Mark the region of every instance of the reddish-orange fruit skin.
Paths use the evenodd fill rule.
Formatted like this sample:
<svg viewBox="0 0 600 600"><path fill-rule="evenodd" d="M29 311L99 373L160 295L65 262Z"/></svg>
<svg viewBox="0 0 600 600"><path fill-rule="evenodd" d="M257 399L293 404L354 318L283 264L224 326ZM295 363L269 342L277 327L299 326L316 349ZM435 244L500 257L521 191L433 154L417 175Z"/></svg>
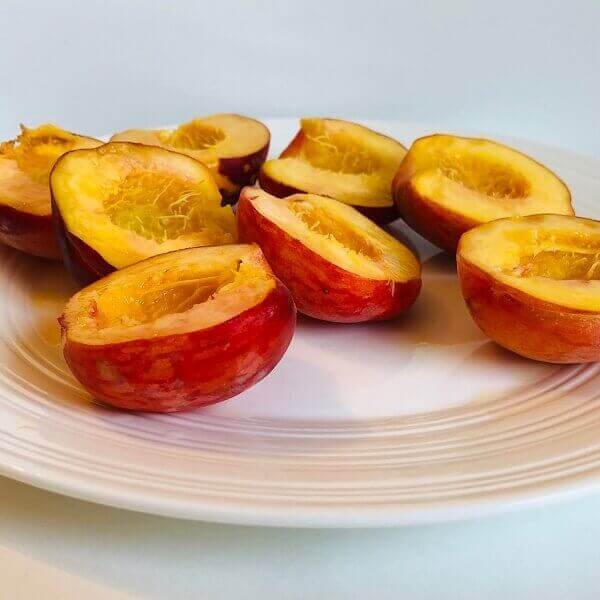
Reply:
<svg viewBox="0 0 600 600"><path fill-rule="evenodd" d="M60 252L52 222L52 215L36 215L18 210L6 205L0 205L0 242L35 256L51 259L60 259Z"/></svg>
<svg viewBox="0 0 600 600"><path fill-rule="evenodd" d="M430 202L421 195L410 182L402 184L395 179L392 185L392 192L399 215L409 226L438 247L451 253L455 253L461 236L464 232L478 225L479 223L466 217L449 211Z"/></svg>
<svg viewBox="0 0 600 600"><path fill-rule="evenodd" d="M296 188L275 180L268 176L261 170L259 174L259 184L262 189L276 197L283 198L298 193L307 193Z"/></svg>
<svg viewBox="0 0 600 600"><path fill-rule="evenodd" d="M291 292L299 312L318 319L342 323L353 323L393 318L410 307L418 296L421 286L421 280L417 279L402 283L368 279L345 270L326 260L259 213L253 206L249 198L242 193L237 209L238 233L241 241L257 243L261 248L275 275L281 279Z"/></svg>
<svg viewBox="0 0 600 600"><path fill-rule="evenodd" d="M67 230L62 217L54 200L52 198L52 207L53 235L58 242L63 261L77 283L83 286L87 285L103 277L117 269L108 263L101 255L78 237L72 234Z"/></svg>
<svg viewBox="0 0 600 600"><path fill-rule="evenodd" d="M303 130L301 128L293 138L285 149L284 149L279 157L284 158L290 156L294 156L300 153L305 142L306 136Z"/></svg>
<svg viewBox="0 0 600 600"><path fill-rule="evenodd" d="M458 248L457 267L462 293L472 317L481 330L500 345L524 357L551 363L577 363L600 361L600 314L573 310L543 301L501 283L462 257Z"/></svg>
<svg viewBox="0 0 600 600"><path fill-rule="evenodd" d="M103 345L87 345L68 340L63 322L63 351L66 361L77 379L96 398L102 402L116 407L134 411L171 412L196 408L225 400L240 393L255 384L271 372L286 351L295 330L296 310L289 291L279 282L259 304L224 322L209 328L189 333Z"/></svg>
<svg viewBox="0 0 600 600"><path fill-rule="evenodd" d="M219 163L218 170L220 174L226 177L235 184L242 187L248 185L252 185L256 182L259 170L267 157L269 149L269 142L264 147L254 153L247 156L230 158L220 158Z"/></svg>

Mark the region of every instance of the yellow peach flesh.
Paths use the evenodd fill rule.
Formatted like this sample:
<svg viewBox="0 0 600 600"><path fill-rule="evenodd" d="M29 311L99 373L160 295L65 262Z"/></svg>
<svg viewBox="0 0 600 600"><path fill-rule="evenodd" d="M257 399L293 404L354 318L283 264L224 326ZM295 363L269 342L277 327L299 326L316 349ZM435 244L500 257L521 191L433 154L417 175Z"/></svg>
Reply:
<svg viewBox="0 0 600 600"><path fill-rule="evenodd" d="M219 158L233 158L246 155L256 151L269 143L269 132L263 124L253 119L232 114L218 114L192 120L174 129L150 130L127 130L112 136L111 141L128 141L160 146L187 154L199 160L209 167L215 167Z"/></svg>
<svg viewBox="0 0 600 600"><path fill-rule="evenodd" d="M126 143L110 143L94 150L85 150L69 153L58 162L51 175L51 184L54 197L68 231L85 242L93 241L93 248L112 266L120 268L150 256L187 247L226 244L236 242L235 220L231 207L220 207L220 194L207 168L186 156L156 148Z"/></svg>
<svg viewBox="0 0 600 600"><path fill-rule="evenodd" d="M74 134L50 124L45 124L35 128L21 127L21 134L14 140L0 144L0 203L20 211L39 216L49 215L51 211L48 176L57 159L64 153L77 148L92 148L102 144L98 140Z"/></svg>
<svg viewBox="0 0 600 600"><path fill-rule="evenodd" d="M498 281L514 289L530 295L542 301L576 311L600 312L600 222L571 216L551 215L538 215L498 220L478 227L463 235L459 248L460 256Z"/></svg>
<svg viewBox="0 0 600 600"><path fill-rule="evenodd" d="M219 159L246 157L268 146L270 139L270 132L262 123L254 119L234 114L216 114L210 116L194 119L174 129L148 130L131 129L113 135L110 141L127 141L162 147L188 155L205 164L210 170L219 188L227 193L234 193L239 187L219 171Z"/></svg>
<svg viewBox="0 0 600 600"><path fill-rule="evenodd" d="M360 125L340 120L311 118L301 120L302 142L289 148L278 159L267 161L263 166L263 173L271 179L293 188L316 194L328 196L352 205L368 207L388 206L392 204L390 183L406 151L404 147L396 141Z"/></svg>
<svg viewBox="0 0 600 600"><path fill-rule="evenodd" d="M444 135L432 135L415 141L402 163L395 179L395 187L410 183L415 192L428 201L452 213L456 213L476 222L483 222L511 216L546 213L561 214L573 214L569 191L562 181L550 171L529 157L506 146L488 140Z"/></svg>
<svg viewBox="0 0 600 600"><path fill-rule="evenodd" d="M337 266L358 275L375 280L406 281L419 277L421 265L409 249L356 210L342 203L332 199L308 194L297 194L281 200L258 190L252 204L256 210L285 231L290 236L301 241L307 247Z"/></svg>
<svg viewBox="0 0 600 600"><path fill-rule="evenodd" d="M266 264L258 247L244 244L233 244L228 246L191 249L162 255L136 264L107 276L78 293L66 306L63 316L70 340L87 344L98 345L136 339L157 337L201 330L225 321L260 302L275 285L275 281Z"/></svg>

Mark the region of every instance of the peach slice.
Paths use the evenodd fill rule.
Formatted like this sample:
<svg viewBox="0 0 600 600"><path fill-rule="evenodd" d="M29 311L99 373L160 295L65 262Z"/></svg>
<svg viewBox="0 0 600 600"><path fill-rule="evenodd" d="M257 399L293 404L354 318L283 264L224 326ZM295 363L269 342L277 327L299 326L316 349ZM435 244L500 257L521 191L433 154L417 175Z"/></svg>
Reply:
<svg viewBox="0 0 600 600"><path fill-rule="evenodd" d="M160 148L133 143L113 142L94 149L72 151L60 157L51 173L50 180L56 225L66 265L80 283L88 283L113 271L154 255L187 247L228 244L236 241L235 219L231 207L220 207L221 197L208 169L201 163L187 156Z"/></svg>
<svg viewBox="0 0 600 600"><path fill-rule="evenodd" d="M445 250L454 252L463 233L476 226L492 220L513 216L547 213L573 215L570 192L564 183L548 169L527 156L506 146L488 140L437 134L416 140L403 160L393 181L393 194L400 214L407 224L432 243Z"/></svg>
<svg viewBox="0 0 600 600"><path fill-rule="evenodd" d="M254 385L272 371L287 349L295 328L295 308L289 292L274 276L258 247L240 244L217 247L204 247L181 250L153 257L116 272L83 289L70 299L60 318L64 356L74 375L94 397L104 403L128 410L166 412L195 408L227 399Z"/></svg>
<svg viewBox="0 0 600 600"><path fill-rule="evenodd" d="M405 147L395 140L358 124L336 119L309 118L301 120L301 129L278 159L267 161L260 169L260 186L277 197L285 197L295 193L311 193L333 198L352 206L376 222L387 223L398 217L392 198L390 188L392 179L406 151Z"/></svg>
<svg viewBox="0 0 600 600"><path fill-rule="evenodd" d="M474 320L485 333L500 345L525 357L553 363L580 363L600 360L600 222L571 216L535 215L498 220L475 228L463 235L459 244L457 258L458 272L463 295Z"/></svg>
<svg viewBox="0 0 600 600"><path fill-rule="evenodd" d="M259 189L246 187L241 192L237 210L239 235L242 240L259 244L274 272L290 290L299 311L316 319L345 323L389 319L407 310L415 301L421 286L419 261L408 248L350 206L332 199L315 195L297 194L281 200Z"/></svg>
<svg viewBox="0 0 600 600"><path fill-rule="evenodd" d="M112 136L111 141L126 141L158 146L188 155L204 163L210 170L224 199L236 201L241 186L254 184L260 167L267 157L270 140L270 132L264 124L252 118L234 114L218 114L194 119L173 130L127 130Z"/></svg>
<svg viewBox="0 0 600 600"><path fill-rule="evenodd" d="M32 255L54 259L60 258L60 253L52 223L50 193L48 182L49 173L57 159L64 153L75 148L91 148L103 143L98 140L71 133L51 124L45 124L35 128L21 127L21 134L15 139L0 144L0 242Z"/></svg>

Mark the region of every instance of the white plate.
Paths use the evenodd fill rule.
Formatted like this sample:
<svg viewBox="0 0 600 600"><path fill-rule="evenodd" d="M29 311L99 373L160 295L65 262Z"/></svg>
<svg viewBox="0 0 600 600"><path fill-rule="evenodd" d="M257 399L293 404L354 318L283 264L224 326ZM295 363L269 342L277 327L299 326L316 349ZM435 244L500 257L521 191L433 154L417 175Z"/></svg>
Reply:
<svg viewBox="0 0 600 600"><path fill-rule="evenodd" d="M302 318L288 353L273 373L253 389L225 403L193 412L166 416L128 414L93 405L67 370L61 356L56 318L74 287L60 265L50 265L5 248L0 253L0 472L21 481L69 495L111 505L177 517L251 524L336 527L418 523L471 517L561 497L600 485L600 367L596 365L560 367L535 363L510 354L486 339L473 324L460 297L453 261L409 232L421 251L424 266L423 291L412 313L394 322L366 325L331 325ZM570 185L579 215L600 217L593 200L600 197L600 162L536 144L512 142L551 167ZM434 129L398 123L371 123L404 142ZM276 153L295 131L296 121L269 121Z"/></svg>

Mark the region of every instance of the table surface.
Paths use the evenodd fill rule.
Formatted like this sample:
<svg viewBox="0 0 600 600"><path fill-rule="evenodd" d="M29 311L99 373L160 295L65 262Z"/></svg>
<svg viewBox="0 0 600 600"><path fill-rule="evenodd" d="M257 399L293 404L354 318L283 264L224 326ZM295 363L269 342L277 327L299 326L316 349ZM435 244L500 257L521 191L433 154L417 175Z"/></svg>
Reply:
<svg viewBox="0 0 600 600"><path fill-rule="evenodd" d="M173 520L119 510L70 499L0 478L0 579L11 600L38 598L52 599L197 598L216 600L230 598L276 598L280 600L320 598L361 599L369 598L452 599L598 599L600 592L598 565L600 561L600 497L593 496L551 506L475 521L423 527L373 530L297 530L241 527Z"/></svg>

